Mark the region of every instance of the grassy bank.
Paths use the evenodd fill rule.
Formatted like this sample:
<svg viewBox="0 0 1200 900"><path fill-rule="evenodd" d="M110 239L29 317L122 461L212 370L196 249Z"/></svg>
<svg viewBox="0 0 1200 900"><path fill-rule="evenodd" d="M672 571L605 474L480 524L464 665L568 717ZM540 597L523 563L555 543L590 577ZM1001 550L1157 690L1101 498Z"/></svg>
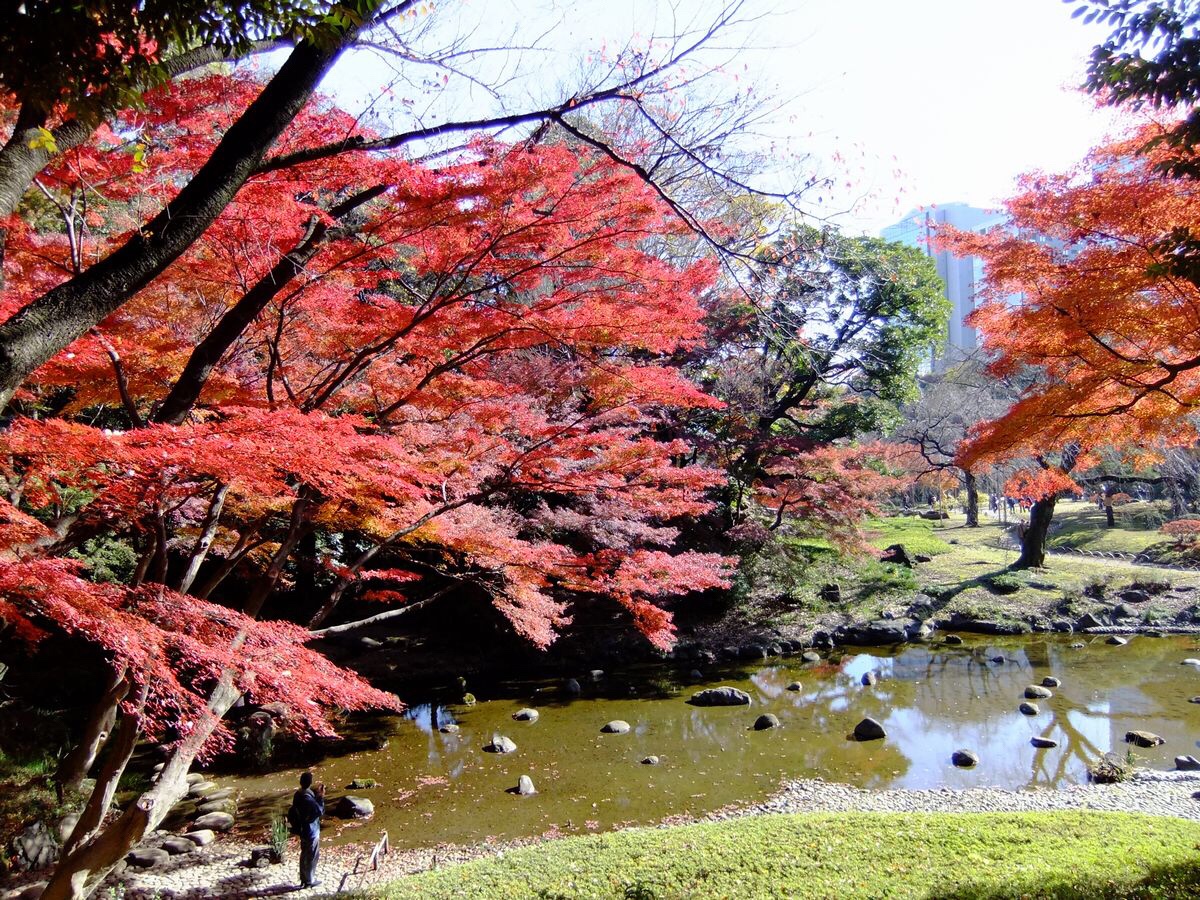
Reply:
<svg viewBox="0 0 1200 900"><path fill-rule="evenodd" d="M1081 898L1138 897L1180 898L1200 896L1200 823L1127 814L1093 813L961 814L862 814L765 816L655 830L643 829L555 841L510 852L502 858L482 860L412 876L375 890L370 896L380 898L580 898L929 897L954 898L1045 897Z"/></svg>

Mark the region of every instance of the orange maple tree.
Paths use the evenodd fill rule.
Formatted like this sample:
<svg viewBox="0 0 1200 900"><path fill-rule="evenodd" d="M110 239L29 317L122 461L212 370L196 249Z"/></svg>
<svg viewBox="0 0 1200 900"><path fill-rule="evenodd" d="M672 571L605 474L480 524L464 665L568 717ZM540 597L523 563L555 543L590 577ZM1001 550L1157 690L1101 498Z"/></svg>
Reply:
<svg viewBox="0 0 1200 900"><path fill-rule="evenodd" d="M1090 466L1096 448L1184 445L1197 438L1191 414L1200 400L1200 285L1179 262L1180 243L1200 225L1200 199L1194 182L1166 177L1158 168L1173 151L1152 142L1167 126L1151 123L1091 152L1079 165L1061 174L1034 173L1021 178L1021 193L1007 202L1008 224L983 235L944 229L937 242L957 254L982 257L986 270L985 304L969 319L983 334L994 375L1024 379L1029 385L1005 414L978 427L958 457L965 466L1025 459L1031 468L1020 491L1036 500L1019 565L1040 565L1054 500L1071 484L1070 473Z"/></svg>

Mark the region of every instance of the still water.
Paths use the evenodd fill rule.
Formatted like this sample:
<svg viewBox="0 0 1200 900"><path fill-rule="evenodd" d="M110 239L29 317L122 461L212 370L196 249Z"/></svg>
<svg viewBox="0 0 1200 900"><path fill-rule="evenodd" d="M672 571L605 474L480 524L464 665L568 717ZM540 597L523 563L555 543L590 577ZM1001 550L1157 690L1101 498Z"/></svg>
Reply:
<svg viewBox="0 0 1200 900"><path fill-rule="evenodd" d="M1124 732L1143 729L1165 737L1166 745L1137 752L1140 764L1166 770L1176 754L1198 753L1200 705L1188 701L1200 693L1200 671L1180 661L1200 655L1195 637L1132 637L1126 646L1109 646L1103 637L966 638L963 646L911 645L892 650L845 648L818 664L789 657L740 668L711 669L699 684L688 680L689 667L608 672L598 681L581 672L582 696L570 697L559 680L468 685L481 701L474 706L413 704L405 716L371 721L369 737L382 747L329 756L314 767L334 800L352 779L375 779L378 787L350 792L373 800L377 812L370 821L327 826L325 833L334 842L374 838L385 828L396 847L608 829L759 801L788 778L816 777L872 788L1054 787L1084 782L1088 763L1108 751L1125 752ZM299 770L287 770L260 777L221 778L241 796L240 831L258 838L289 802ZM685 702L697 689L733 685L752 695L752 706L699 708ZM1033 718L1017 712L1024 688L1050 674L1063 680ZM864 715L884 723L886 740L859 743L847 738ZM953 768L949 757L959 747L978 752L981 764L970 770ZM495 732L516 742L517 751L502 755L483 752ZM508 792L523 774L531 777L539 793L525 798ZM781 728L756 732L750 726L765 711L779 716ZM633 726L628 734L601 734L601 726L616 718ZM541 714L535 723L513 721L512 713L531 706ZM1056 749L1037 750L1029 744L1035 734L1059 741ZM879 683L863 687L860 676L875 671ZM449 722L458 725L457 734L438 731ZM660 758L658 766L640 763L649 754ZM785 689L799 680L801 691Z"/></svg>

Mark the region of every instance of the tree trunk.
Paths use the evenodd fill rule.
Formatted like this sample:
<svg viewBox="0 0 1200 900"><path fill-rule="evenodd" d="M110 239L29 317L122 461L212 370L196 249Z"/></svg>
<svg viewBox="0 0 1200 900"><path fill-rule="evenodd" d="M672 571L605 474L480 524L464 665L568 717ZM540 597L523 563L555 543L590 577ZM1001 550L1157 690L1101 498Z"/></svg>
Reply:
<svg viewBox="0 0 1200 900"><path fill-rule="evenodd" d="M64 854L68 855L94 837L102 825L116 794L119 782L134 751L140 732L140 722L149 688L144 684L140 689L135 703L120 710L119 721L98 774L96 786L91 793L76 825L64 847Z"/></svg>
<svg viewBox="0 0 1200 900"><path fill-rule="evenodd" d="M1114 493L1114 486L1110 483L1105 483L1103 489L1103 501L1106 520L1106 527L1111 528L1115 527L1115 521L1113 504L1112 500Z"/></svg>
<svg viewBox="0 0 1200 900"><path fill-rule="evenodd" d="M229 488L228 484L220 483L215 491L202 526L200 534L190 556L188 565L180 581L178 592L184 594L188 592L206 557L216 533L220 517Z"/></svg>
<svg viewBox="0 0 1200 900"><path fill-rule="evenodd" d="M964 479L967 496L966 521L967 527L979 527L979 497L976 476L970 471L964 470Z"/></svg>
<svg viewBox="0 0 1200 900"><path fill-rule="evenodd" d="M151 222L136 232L123 246L79 275L39 297L0 326L0 408L6 406L16 388L34 370L127 301L185 252L224 210L282 132L307 102L321 79L359 30L352 28L339 35L332 34L318 46L306 43L297 46L264 89L230 128L200 170Z"/></svg>
<svg viewBox="0 0 1200 900"><path fill-rule="evenodd" d="M179 744L152 788L144 793L115 820L84 843L65 855L56 867L49 883L41 896L42 900L83 900L95 891L115 865L148 833L155 829L187 791L186 775L200 749L240 694L226 672L210 696L207 709L188 736Z"/></svg>
<svg viewBox="0 0 1200 900"><path fill-rule="evenodd" d="M123 668L113 672L110 681L89 716L79 743L60 761L55 777L58 795L61 801L67 794L79 792L83 782L112 731L116 721L119 705L129 691L130 683Z"/></svg>
<svg viewBox="0 0 1200 900"><path fill-rule="evenodd" d="M1057 497L1053 496L1048 498L1034 502L1030 510L1030 520L1022 535L1020 557L1009 567L1014 570L1043 567L1045 562L1046 542L1056 503Z"/></svg>

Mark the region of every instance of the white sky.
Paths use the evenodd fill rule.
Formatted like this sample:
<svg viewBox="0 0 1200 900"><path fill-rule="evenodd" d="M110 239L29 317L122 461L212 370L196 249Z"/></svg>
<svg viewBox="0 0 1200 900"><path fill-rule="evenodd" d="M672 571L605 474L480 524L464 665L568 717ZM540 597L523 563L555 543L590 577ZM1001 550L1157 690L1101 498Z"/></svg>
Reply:
<svg viewBox="0 0 1200 900"><path fill-rule="evenodd" d="M1077 91L1091 47L1107 35L1105 27L1088 28L1069 16L1073 7L1056 0L751 0L751 12L766 14L739 33L738 77L791 100L772 126L772 134L820 160L812 168L839 173L839 192L818 207L849 230L874 233L916 206L957 201L992 207L1012 192L1013 178L1024 171L1065 169L1112 128L1112 117ZM673 21L701 18L718 0L517 0L441 0L432 16L474 33L475 43L501 43L515 31L524 40L539 36L544 50L489 62L516 67L509 93L518 100L552 90L591 49L624 44L631 36L670 32ZM477 88L433 85L422 91L409 86L395 93L416 101L410 109L426 124L477 111L489 101ZM324 88L353 109L388 75L386 67L358 56L343 62Z"/></svg>

